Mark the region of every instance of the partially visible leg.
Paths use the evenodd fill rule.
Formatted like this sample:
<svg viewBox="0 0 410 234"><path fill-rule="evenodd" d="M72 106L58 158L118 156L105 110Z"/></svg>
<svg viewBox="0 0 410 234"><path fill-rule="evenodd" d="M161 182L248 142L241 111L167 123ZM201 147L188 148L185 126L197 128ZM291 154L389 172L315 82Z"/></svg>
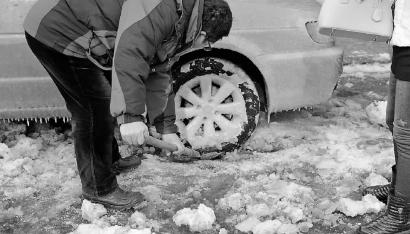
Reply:
<svg viewBox="0 0 410 234"><path fill-rule="evenodd" d="M410 149L410 82L399 80L397 80L396 88L394 116L393 137L395 142L397 151L396 172L396 176L394 190L391 190L388 199L387 208L384 214L383 214L374 220L360 227L357 233L376 234L406 233L410 233Z"/></svg>
<svg viewBox="0 0 410 234"><path fill-rule="evenodd" d="M397 81L396 96L396 103L394 123L393 137L396 144L397 152L397 174L395 190L395 194L410 199L410 82L399 80Z"/></svg>
<svg viewBox="0 0 410 234"><path fill-rule="evenodd" d="M59 89L66 102L67 107L72 115L72 124L74 140L74 145L78 168L82 184L83 195L88 199L115 208L127 208L143 200L141 194L124 192L118 187L116 177L112 169L114 136L113 132L114 128L114 119L111 115L109 110L110 102L110 85L103 73L87 60L66 56L50 48L45 46L30 36L26 35L28 43L33 52L47 71Z"/></svg>
<svg viewBox="0 0 410 234"><path fill-rule="evenodd" d="M363 190L362 194L363 196L369 194L376 196L376 198L384 203L387 203L388 196L391 189L394 190L396 174L396 165L392 165L392 176L390 184L383 185L379 185L367 187ZM388 93L386 113L386 123L388 127L393 135L393 127L395 106L396 86L397 80L392 72L391 72L389 82ZM393 139L395 162L397 162L397 152L396 147L395 140Z"/></svg>

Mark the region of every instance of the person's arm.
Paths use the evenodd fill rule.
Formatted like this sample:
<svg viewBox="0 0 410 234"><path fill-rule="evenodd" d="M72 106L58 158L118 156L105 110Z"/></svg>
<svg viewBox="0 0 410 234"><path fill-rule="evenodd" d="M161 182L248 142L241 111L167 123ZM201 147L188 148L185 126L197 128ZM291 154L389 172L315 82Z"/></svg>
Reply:
<svg viewBox="0 0 410 234"><path fill-rule="evenodd" d="M172 16L176 14L169 1L163 1L153 0L151 1L128 1L124 2L118 29L114 57L112 79L111 114L116 117L119 124L127 123L144 120L143 113L145 112L146 98L146 82L151 71L150 64L155 55L158 44L162 42L168 34L172 32L173 28Z"/></svg>

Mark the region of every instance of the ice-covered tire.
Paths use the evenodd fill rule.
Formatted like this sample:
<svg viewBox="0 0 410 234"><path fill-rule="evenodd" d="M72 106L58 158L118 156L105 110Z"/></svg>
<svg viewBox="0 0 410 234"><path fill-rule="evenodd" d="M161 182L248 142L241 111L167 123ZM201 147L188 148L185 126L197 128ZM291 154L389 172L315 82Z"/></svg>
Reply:
<svg viewBox="0 0 410 234"><path fill-rule="evenodd" d="M253 82L245 72L239 67L229 61L217 58L207 57L192 60L174 68L173 73L175 80L174 85L174 89L176 93L175 101L176 111L176 122L182 139L186 140L192 148L199 149L204 152L211 151L223 151L228 152L240 147L251 135L255 129L258 120L260 104L258 92Z"/></svg>

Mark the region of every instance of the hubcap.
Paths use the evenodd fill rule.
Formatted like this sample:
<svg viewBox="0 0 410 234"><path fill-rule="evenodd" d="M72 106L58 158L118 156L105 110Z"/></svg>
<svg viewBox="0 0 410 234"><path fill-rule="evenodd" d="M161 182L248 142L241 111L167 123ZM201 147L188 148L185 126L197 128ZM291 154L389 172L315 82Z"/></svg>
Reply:
<svg viewBox="0 0 410 234"><path fill-rule="evenodd" d="M204 148L213 147L220 148L222 144L230 141L235 142L237 137L242 131L242 127L247 121L245 102L239 87L217 75L212 74L196 77L192 79L181 86L176 94L175 100L176 110L176 122L182 137L188 141L193 148Z"/></svg>

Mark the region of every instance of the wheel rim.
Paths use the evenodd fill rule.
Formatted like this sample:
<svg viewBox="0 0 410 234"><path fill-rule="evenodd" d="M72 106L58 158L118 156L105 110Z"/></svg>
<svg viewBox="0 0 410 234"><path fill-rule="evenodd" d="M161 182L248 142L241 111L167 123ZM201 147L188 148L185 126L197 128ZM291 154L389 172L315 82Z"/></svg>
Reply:
<svg viewBox="0 0 410 234"><path fill-rule="evenodd" d="M234 84L214 74L207 74L209 75L199 76L192 79L182 85L176 94L175 100L176 110L176 123L179 129L182 138L187 140L193 148L222 148L222 144L229 142L236 142L236 137L243 131L243 126L247 121L247 116L245 102L240 88Z"/></svg>

